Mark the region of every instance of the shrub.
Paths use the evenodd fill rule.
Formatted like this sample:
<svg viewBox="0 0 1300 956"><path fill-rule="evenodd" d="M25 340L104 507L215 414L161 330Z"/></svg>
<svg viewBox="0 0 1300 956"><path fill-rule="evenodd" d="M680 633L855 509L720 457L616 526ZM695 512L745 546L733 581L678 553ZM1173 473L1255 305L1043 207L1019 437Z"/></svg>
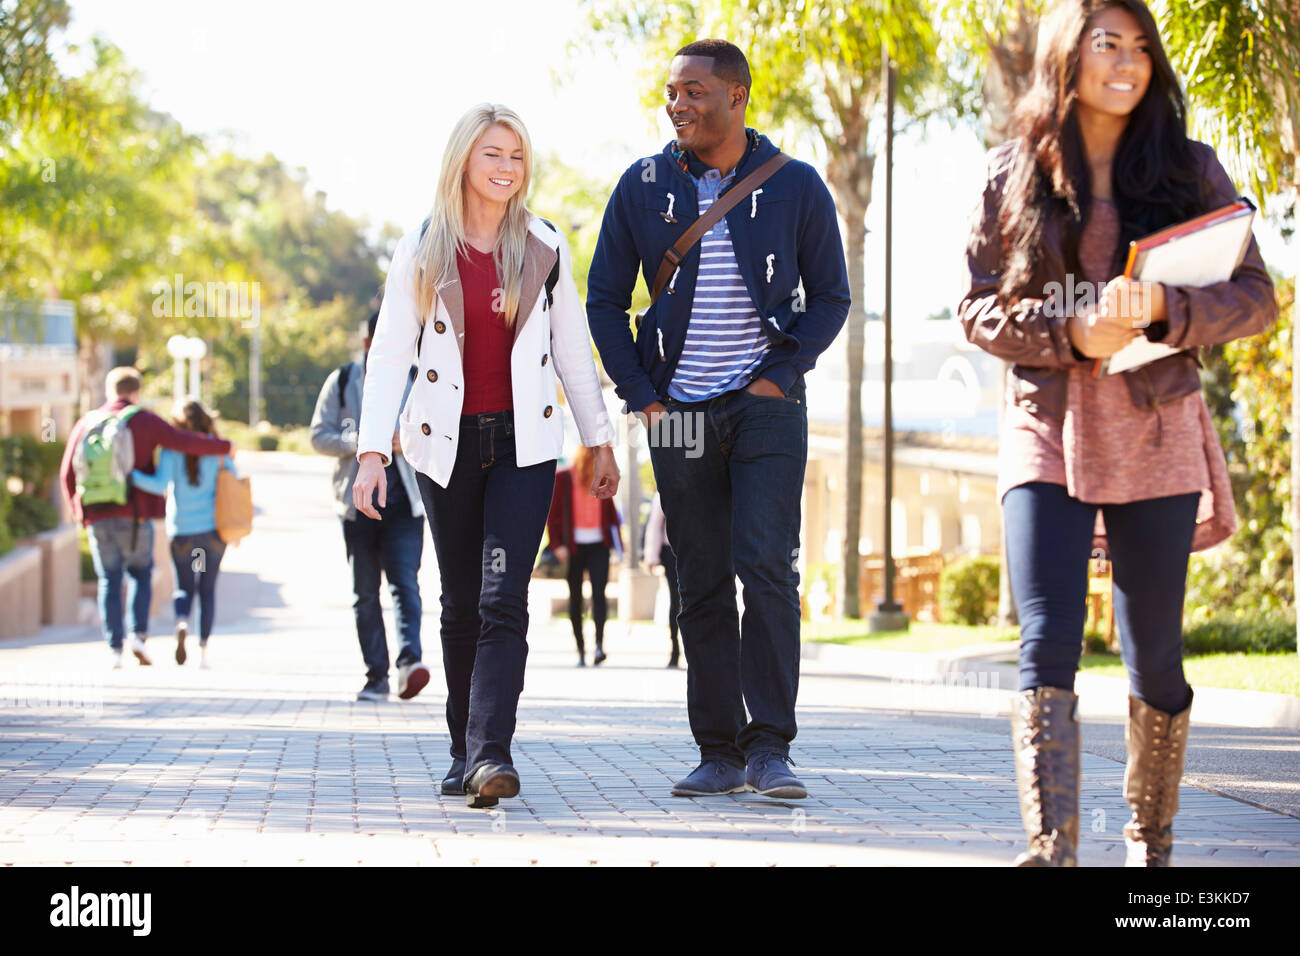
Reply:
<svg viewBox="0 0 1300 956"><path fill-rule="evenodd" d="M12 497L2 481L0 481L0 555L6 554L13 549L15 542L9 527L9 517L12 505Z"/></svg>
<svg viewBox="0 0 1300 956"><path fill-rule="evenodd" d="M996 619L999 587L999 563L997 558L989 556L977 556L960 560L944 567L940 575L939 600L942 618L945 622L980 626Z"/></svg>
<svg viewBox="0 0 1300 956"><path fill-rule="evenodd" d="M1218 614L1204 621L1184 627L1184 648L1187 655L1235 652L1296 652L1296 622L1294 614L1276 613L1258 613L1250 616L1238 616L1230 614Z"/></svg>
<svg viewBox="0 0 1300 956"><path fill-rule="evenodd" d="M57 527L59 523L59 515L52 503L46 499L26 494L19 494L12 497L11 507L7 523L11 534L16 539L28 538L40 533Z"/></svg>
<svg viewBox="0 0 1300 956"><path fill-rule="evenodd" d="M258 436L258 448L263 451L277 451L279 440L278 436L273 435L262 435Z"/></svg>

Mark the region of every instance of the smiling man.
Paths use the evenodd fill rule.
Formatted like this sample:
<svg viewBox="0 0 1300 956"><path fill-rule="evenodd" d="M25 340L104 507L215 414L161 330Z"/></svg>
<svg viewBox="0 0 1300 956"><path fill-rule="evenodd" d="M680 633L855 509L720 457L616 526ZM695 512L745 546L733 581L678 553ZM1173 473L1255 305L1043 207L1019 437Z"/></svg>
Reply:
<svg viewBox="0 0 1300 956"><path fill-rule="evenodd" d="M810 166L792 159L755 185L683 255L632 337L627 314L639 270L650 288L666 254L697 219L780 153L767 138L744 125L751 80L746 56L730 42L709 38L684 46L672 60L665 89L666 109L677 136L660 154L639 160L624 173L607 206L588 281L587 313L592 335L620 397L651 426L651 459L665 514L668 540L678 560L680 599L679 626L688 662L688 713L702 759L696 770L672 788L677 796L703 796L750 790L780 798L805 797L807 791L787 765L794 735L799 659L798 557L801 494L808 447L804 376L840 330L851 305L836 211L824 183ZM692 448L665 441L656 424L664 412L699 425ZM743 584L745 613L738 619L734 577Z"/></svg>

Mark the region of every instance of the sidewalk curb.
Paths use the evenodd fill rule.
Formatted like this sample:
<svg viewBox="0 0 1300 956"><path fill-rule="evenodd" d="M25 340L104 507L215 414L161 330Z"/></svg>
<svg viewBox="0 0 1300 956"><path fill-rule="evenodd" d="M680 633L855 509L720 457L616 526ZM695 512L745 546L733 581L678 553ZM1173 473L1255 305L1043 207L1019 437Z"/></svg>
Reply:
<svg viewBox="0 0 1300 956"><path fill-rule="evenodd" d="M808 641L801 645L801 660L837 673L882 677L897 681L961 683L967 686L993 689L1017 687L1018 669L1015 660L1019 643L1004 642L974 646L953 651L933 653L884 650ZM1193 719L1196 723L1260 729L1300 730L1300 698L1283 694L1209 687L1196 687ZM1126 679L1078 673L1074 690L1080 695L1081 708L1087 716L1127 715L1129 684Z"/></svg>

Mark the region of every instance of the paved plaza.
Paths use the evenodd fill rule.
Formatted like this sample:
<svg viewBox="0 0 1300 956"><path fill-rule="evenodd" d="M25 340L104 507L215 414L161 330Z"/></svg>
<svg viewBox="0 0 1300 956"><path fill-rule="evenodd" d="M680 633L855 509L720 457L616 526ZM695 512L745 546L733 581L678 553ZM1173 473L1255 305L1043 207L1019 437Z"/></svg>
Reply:
<svg viewBox="0 0 1300 956"><path fill-rule="evenodd" d="M1007 688L908 686L809 661L800 687L800 732L793 754L811 796L803 801L776 801L749 794L693 799L673 798L668 788L697 762L684 705L686 672L666 670L667 636L661 628L611 623L606 665L577 669L567 621L546 616L552 584L535 586L528 672L514 751L523 793L492 811L470 810L461 798L440 796L436 785L449 762L438 656L436 568L427 542L423 574L425 656L436 678L418 699L380 704L353 700L364 678L352 623L341 531L329 508L328 461L284 455L241 454L238 465L252 475L259 509L254 536L226 553L210 671L173 663L169 620L156 620L149 645L156 665L109 671L107 650L93 628L73 628L0 645L0 860L7 864L436 864L1003 865L1023 843L1005 715ZM1174 862L1186 865L1300 865L1300 818L1184 784ZM1121 865L1123 856L1122 764L1108 755L1084 753L1080 864ZM1278 750L1294 765L1294 734Z"/></svg>

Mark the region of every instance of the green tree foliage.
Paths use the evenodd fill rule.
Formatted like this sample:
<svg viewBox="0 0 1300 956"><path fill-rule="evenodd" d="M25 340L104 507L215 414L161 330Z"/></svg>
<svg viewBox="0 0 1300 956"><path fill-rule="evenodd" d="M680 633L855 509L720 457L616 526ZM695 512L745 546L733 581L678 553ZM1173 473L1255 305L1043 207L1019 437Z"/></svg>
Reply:
<svg viewBox="0 0 1300 956"><path fill-rule="evenodd" d="M146 396L170 395L171 373L165 343L172 334L198 335L211 345L204 371L212 398L223 417L245 417L248 405L249 314L207 302L187 315L183 302L161 302L158 291L174 282L208 284L246 283L247 302L256 283L262 341L265 413L276 425L308 422L321 383L330 370L347 357L381 282L378 260L396 236L391 226L369 240L365 224L327 206L325 196L308 185L304 171L289 169L273 156L249 160L185 132L176 119L151 109L139 91L138 78L117 48L99 38L92 41L89 68L76 77L61 74L54 60L69 13L63 0L0 0L0 208L0 297L71 299L75 304L86 381L97 382L97 344L112 344L120 358L137 362L146 374ZM90 392L84 399L96 405L102 396Z"/></svg>
<svg viewBox="0 0 1300 956"><path fill-rule="evenodd" d="M1280 319L1266 334L1234 341L1209 351L1204 374L1206 397L1215 413L1216 425L1227 456L1237 512L1241 526L1229 543L1193 557L1189 574L1187 612L1189 623L1201 623L1219 614L1247 618L1261 613L1286 612L1294 607L1290 472L1291 442L1290 404L1293 345L1294 282L1287 280L1278 284Z"/></svg>

